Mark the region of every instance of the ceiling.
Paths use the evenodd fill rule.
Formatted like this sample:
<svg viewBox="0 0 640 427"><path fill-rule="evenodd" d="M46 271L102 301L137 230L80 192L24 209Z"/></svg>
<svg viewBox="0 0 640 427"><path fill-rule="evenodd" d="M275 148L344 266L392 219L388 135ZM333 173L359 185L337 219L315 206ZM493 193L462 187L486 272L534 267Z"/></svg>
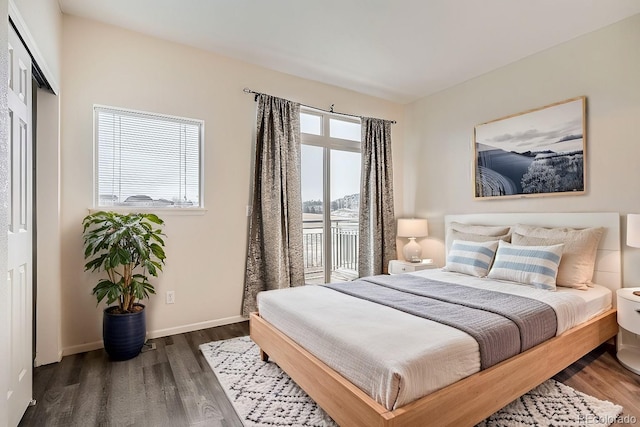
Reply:
<svg viewBox="0 0 640 427"><path fill-rule="evenodd" d="M640 12L640 0L326 0L320 1L282 0L58 0L64 13L88 18L169 40L197 47L285 73L330 84L401 103L407 103L455 85L530 55L613 23Z"/></svg>

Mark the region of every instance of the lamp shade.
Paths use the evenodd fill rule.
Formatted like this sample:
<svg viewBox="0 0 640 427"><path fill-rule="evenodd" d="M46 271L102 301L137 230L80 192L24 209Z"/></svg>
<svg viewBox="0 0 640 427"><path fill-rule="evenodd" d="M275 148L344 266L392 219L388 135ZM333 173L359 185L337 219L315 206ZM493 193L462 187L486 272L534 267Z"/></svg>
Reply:
<svg viewBox="0 0 640 427"><path fill-rule="evenodd" d="M428 223L426 219L398 219L397 230L397 237L423 237L428 235Z"/></svg>
<svg viewBox="0 0 640 427"><path fill-rule="evenodd" d="M627 245L631 247L635 247L640 248L640 214L627 214Z"/></svg>

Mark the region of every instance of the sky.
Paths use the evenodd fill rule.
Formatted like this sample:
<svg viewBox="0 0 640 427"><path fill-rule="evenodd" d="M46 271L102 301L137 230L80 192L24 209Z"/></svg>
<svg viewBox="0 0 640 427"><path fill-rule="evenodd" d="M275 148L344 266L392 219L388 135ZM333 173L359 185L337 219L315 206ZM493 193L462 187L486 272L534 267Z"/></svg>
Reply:
<svg viewBox="0 0 640 427"><path fill-rule="evenodd" d="M359 153L337 150L331 150L330 162L331 166L330 174L331 178L331 201L338 199L347 195L355 194L360 192L360 169L361 157ZM302 144L301 168L302 182L302 195L303 201L312 200L323 200L323 147ZM330 137L344 139L350 141L360 141L361 135L361 128L359 123L339 119L331 116L327 122L323 122L321 115L303 111L300 116L301 132L320 136L323 132L322 127L327 125L326 130Z"/></svg>
<svg viewBox="0 0 640 427"><path fill-rule="evenodd" d="M360 153L355 153L336 150L332 150L331 165L331 201L350 194L360 193ZM322 156L323 148L314 146L302 145L302 160L301 165L302 173L302 189L303 201L310 200L322 200L323 173L322 170L323 160Z"/></svg>

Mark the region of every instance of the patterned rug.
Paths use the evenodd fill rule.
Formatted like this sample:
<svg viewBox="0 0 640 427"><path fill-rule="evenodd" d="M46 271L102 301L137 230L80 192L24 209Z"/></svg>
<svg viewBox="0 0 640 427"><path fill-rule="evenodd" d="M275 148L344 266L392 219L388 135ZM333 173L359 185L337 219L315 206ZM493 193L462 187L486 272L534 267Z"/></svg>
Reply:
<svg viewBox="0 0 640 427"><path fill-rule="evenodd" d="M202 344L200 349L221 383L234 407L246 427L301 426L336 426L335 422L301 389L274 363L266 363L259 360L259 348L246 336L233 339ZM486 427L491 426L609 426L623 410L621 406L586 395L554 380L548 380L530 392L514 401L482 422L478 426Z"/></svg>

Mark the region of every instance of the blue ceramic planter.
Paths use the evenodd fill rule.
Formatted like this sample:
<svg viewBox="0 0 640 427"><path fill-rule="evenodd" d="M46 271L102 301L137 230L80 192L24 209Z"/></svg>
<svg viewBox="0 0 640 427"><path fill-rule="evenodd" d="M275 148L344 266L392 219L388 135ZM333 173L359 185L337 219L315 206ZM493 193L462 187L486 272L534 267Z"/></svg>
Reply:
<svg viewBox="0 0 640 427"><path fill-rule="evenodd" d="M104 348L111 359L116 360L127 360L137 356L140 352L144 344L146 336L146 331L145 306L141 304L135 304L143 308L141 311L133 313L117 314L109 313L110 307L104 310L103 323L103 336Z"/></svg>

